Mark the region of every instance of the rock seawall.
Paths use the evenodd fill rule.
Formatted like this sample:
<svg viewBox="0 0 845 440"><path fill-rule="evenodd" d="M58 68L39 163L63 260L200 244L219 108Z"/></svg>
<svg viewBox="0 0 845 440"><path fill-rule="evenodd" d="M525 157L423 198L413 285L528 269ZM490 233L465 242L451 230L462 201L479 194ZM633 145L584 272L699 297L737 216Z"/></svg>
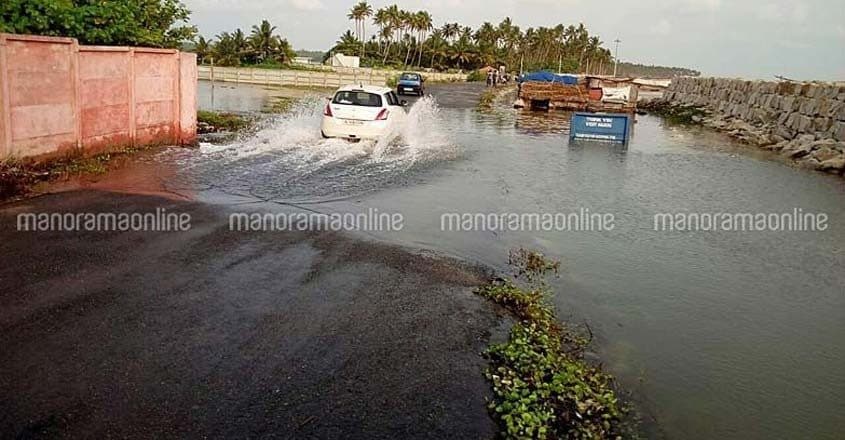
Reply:
<svg viewBox="0 0 845 440"><path fill-rule="evenodd" d="M755 81L715 78L676 78L664 93L662 101L673 106L688 106L700 108L706 111L707 115L696 120L707 126L723 131L740 140L778 153L796 161L802 165L823 171L840 174L845 170L845 86L839 84Z"/></svg>

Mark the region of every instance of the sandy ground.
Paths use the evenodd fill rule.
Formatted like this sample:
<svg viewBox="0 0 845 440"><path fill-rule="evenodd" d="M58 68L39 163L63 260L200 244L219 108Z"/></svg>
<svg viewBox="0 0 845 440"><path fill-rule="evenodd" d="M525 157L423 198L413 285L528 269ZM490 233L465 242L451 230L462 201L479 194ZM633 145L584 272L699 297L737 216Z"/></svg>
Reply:
<svg viewBox="0 0 845 440"><path fill-rule="evenodd" d="M507 324L494 307L471 293L488 276L483 269L455 261L331 233L232 232L221 208L151 196L85 190L41 197L0 207L0 399L0 438L118 438L256 437L293 438L490 438L496 430L484 407L491 390L482 375L486 362L480 354L492 339L503 338ZM192 215L190 232L19 232L14 223L19 212L154 212L156 208Z"/></svg>

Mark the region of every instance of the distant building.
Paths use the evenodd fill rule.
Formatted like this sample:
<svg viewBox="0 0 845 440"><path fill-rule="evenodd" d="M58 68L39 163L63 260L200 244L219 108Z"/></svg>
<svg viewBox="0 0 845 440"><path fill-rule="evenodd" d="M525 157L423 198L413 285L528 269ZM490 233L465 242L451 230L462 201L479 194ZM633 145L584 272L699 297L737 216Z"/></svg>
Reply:
<svg viewBox="0 0 845 440"><path fill-rule="evenodd" d="M331 63L330 63L332 67L349 67L356 68L360 67L360 58L357 56L347 56L343 54L334 54L331 59Z"/></svg>
<svg viewBox="0 0 845 440"><path fill-rule="evenodd" d="M305 65L318 64L313 58L307 57L303 57L299 56L293 58L292 61L295 64L301 64Z"/></svg>

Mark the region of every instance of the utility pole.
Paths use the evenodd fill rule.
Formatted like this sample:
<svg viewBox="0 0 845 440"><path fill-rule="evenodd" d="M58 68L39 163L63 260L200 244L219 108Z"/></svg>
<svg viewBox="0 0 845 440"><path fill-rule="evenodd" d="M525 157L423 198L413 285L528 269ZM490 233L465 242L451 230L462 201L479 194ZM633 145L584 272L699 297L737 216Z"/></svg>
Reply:
<svg viewBox="0 0 845 440"><path fill-rule="evenodd" d="M619 49L619 45L621 42L621 40L617 38L617 39L613 41L616 43L614 59L615 62L614 67L614 78L617 77L618 65L619 60L618 55Z"/></svg>

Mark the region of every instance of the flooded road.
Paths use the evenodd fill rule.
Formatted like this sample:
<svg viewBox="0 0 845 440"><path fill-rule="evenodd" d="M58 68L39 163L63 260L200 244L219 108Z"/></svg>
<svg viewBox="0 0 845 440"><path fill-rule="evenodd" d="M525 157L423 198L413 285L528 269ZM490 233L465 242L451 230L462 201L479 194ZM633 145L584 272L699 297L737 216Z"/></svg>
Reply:
<svg viewBox="0 0 845 440"><path fill-rule="evenodd" d="M229 145L203 145L198 151L174 150L157 158L180 169L164 183L175 193L188 193L202 201L263 209L305 208L322 212L362 212L370 208L403 214L403 230L373 235L377 239L435 251L503 268L508 249L521 246L538 249L563 261L564 270L554 282L558 295L554 300L562 317L589 322L598 340L599 357L637 397L645 411L657 419L652 435L681 439L840 438L845 416L841 395L845 390L845 185L841 179L791 168L717 135L693 129L666 126L659 118L640 116L628 148L604 145L568 145L565 115L542 116L520 113L502 106L484 113L474 109L478 84L431 87L435 97L416 101L410 111L411 123L398 142L353 144L319 138L320 97L300 105L292 114L269 121L259 132ZM786 213L795 209L828 215L828 229L814 232L656 231L653 217L660 213ZM614 214L612 231L443 231L440 219L447 213L572 213L581 210Z"/></svg>

